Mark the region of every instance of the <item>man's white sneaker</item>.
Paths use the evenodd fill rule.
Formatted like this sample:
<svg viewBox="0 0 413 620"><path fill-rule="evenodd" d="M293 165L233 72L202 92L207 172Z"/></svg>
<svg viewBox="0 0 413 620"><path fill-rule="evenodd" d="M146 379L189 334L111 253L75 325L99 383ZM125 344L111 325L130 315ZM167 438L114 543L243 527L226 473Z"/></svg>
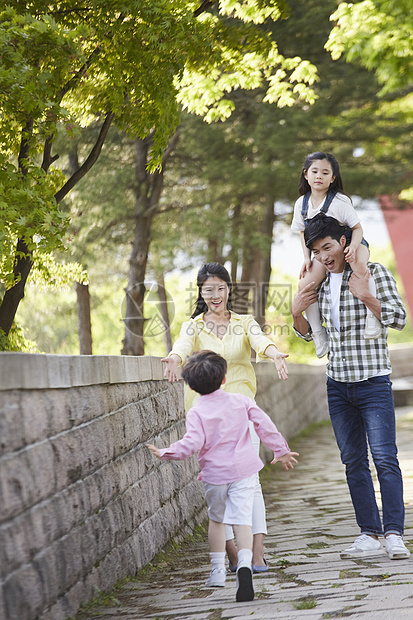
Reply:
<svg viewBox="0 0 413 620"><path fill-rule="evenodd" d="M210 587L224 587L226 579L226 572L225 568L218 568L214 567L205 583L205 586Z"/></svg>
<svg viewBox="0 0 413 620"><path fill-rule="evenodd" d="M385 540L385 545L386 551L390 559L407 559L410 555L410 551L406 547L401 536L394 534L389 534Z"/></svg>
<svg viewBox="0 0 413 620"><path fill-rule="evenodd" d="M377 339L380 335L382 326L381 323L374 315L369 313L366 317L365 322L365 326L364 339Z"/></svg>
<svg viewBox="0 0 413 620"><path fill-rule="evenodd" d="M358 536L354 543L349 547L342 552L340 554L341 559L354 558L360 558L373 556L383 554L383 549L380 541L366 534L361 534L363 535Z"/></svg>
<svg viewBox="0 0 413 620"><path fill-rule="evenodd" d="M312 335L315 346L316 354L319 359L326 355L329 349L327 332L324 326L321 331L313 332Z"/></svg>

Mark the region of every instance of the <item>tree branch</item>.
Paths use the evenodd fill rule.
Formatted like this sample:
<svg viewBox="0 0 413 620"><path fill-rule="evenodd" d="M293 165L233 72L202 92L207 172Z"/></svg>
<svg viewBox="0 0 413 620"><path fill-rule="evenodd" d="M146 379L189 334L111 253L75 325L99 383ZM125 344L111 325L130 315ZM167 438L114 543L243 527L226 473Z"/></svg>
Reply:
<svg viewBox="0 0 413 620"><path fill-rule="evenodd" d="M206 12L215 2L215 0L203 0L198 8L194 12L192 16L197 17L204 12Z"/></svg>
<svg viewBox="0 0 413 620"><path fill-rule="evenodd" d="M41 167L45 172L47 172L51 164L59 158L59 155L57 154L52 157L51 152L54 137L51 135L46 139L43 154L43 159Z"/></svg>
<svg viewBox="0 0 413 620"><path fill-rule="evenodd" d="M111 124L114 118L114 114L110 111L106 116L97 140L92 150L87 158L79 168L68 180L63 186L55 195L56 202L59 203L79 181L83 178L96 162L99 156Z"/></svg>

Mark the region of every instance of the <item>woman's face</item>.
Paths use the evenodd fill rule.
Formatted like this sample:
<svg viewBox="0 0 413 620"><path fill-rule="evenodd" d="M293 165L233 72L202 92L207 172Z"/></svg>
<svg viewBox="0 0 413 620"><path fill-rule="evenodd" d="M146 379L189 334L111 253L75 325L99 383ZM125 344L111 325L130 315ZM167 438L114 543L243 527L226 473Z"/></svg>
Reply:
<svg viewBox="0 0 413 620"><path fill-rule="evenodd" d="M201 289L201 293L209 311L216 313L225 312L227 309L227 304L229 293L229 288L226 282L215 276L209 276L205 281Z"/></svg>

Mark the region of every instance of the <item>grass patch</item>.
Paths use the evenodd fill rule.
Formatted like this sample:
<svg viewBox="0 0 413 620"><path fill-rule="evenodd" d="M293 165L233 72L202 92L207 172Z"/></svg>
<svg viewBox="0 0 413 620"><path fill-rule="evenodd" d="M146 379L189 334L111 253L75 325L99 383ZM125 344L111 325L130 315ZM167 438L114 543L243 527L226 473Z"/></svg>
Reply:
<svg viewBox="0 0 413 620"><path fill-rule="evenodd" d="M312 598L302 598L295 602L293 602L293 606L298 610L311 609L315 608L317 604L316 600Z"/></svg>
<svg viewBox="0 0 413 620"><path fill-rule="evenodd" d="M318 541L320 542L308 543L307 546L308 548L313 549L320 549L328 547L328 544L322 541Z"/></svg>
<svg viewBox="0 0 413 620"><path fill-rule="evenodd" d="M339 574L339 578L342 579L346 579L357 578L361 575L360 574L358 571L354 571L347 569L345 570L341 570Z"/></svg>

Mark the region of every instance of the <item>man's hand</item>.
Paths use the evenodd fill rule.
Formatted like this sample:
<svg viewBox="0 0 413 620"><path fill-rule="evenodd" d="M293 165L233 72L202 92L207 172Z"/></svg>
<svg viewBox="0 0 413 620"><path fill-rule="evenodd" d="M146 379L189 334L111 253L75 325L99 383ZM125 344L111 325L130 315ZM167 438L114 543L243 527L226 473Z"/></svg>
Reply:
<svg viewBox="0 0 413 620"><path fill-rule="evenodd" d="M363 300L370 295L368 283L369 282L370 274L369 270L366 270L365 274L361 277L359 277L353 272L349 279L349 289L352 294L359 299L364 302Z"/></svg>
<svg viewBox="0 0 413 620"><path fill-rule="evenodd" d="M374 315L379 320L381 320L381 302L369 292L369 279L371 275L368 269L365 273L362 277L358 277L354 272L350 277L348 283L350 292L364 304Z"/></svg>
<svg viewBox="0 0 413 620"><path fill-rule="evenodd" d="M311 282L301 289L297 291L293 299L291 310L293 317L300 315L313 303L317 301L317 292L315 288L315 283Z"/></svg>

